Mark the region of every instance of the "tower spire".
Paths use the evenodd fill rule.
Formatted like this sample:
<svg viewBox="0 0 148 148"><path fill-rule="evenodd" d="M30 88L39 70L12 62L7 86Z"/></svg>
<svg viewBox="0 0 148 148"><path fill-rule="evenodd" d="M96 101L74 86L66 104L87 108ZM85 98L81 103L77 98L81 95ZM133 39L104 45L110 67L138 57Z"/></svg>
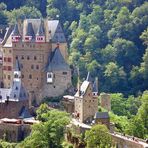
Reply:
<svg viewBox="0 0 148 148"><path fill-rule="evenodd" d="M14 70L14 81L20 81L21 77L21 71L20 64L18 59L16 59L16 62Z"/></svg>

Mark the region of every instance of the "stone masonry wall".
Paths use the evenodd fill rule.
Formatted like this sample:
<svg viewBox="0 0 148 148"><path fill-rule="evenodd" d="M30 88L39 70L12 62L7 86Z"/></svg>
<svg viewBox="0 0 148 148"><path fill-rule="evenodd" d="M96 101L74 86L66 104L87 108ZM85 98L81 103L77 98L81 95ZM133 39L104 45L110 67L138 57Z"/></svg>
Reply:
<svg viewBox="0 0 148 148"><path fill-rule="evenodd" d="M27 106L28 108L28 101L25 100L25 101L14 102L10 101L4 103L0 103L0 119L3 118L18 118L19 116L19 114L23 106Z"/></svg>

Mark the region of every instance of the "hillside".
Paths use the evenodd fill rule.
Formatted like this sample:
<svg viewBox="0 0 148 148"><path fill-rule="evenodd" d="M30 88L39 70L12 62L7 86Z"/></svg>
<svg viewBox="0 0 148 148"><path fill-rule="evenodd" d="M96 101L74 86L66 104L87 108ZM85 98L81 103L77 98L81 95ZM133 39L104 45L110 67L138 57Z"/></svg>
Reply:
<svg viewBox="0 0 148 148"><path fill-rule="evenodd" d="M102 2L101 0L92 0L94 1L86 0L62 0L59 4L59 0L44 0L40 1L40 2L36 0L32 1L29 0L16 2L16 0L9 1L3 0L1 1L5 3L0 3L0 24L10 24L14 23L18 19L31 18L44 17L48 17L52 19L59 19L63 25L67 38L69 45L69 63L76 66L79 65L81 73L81 78L86 76L87 71L90 71L93 77L99 77L100 89L101 91L110 92L121 92L126 95L133 94L138 94L142 92L148 88L148 56L148 52L147 47L148 41L148 32L147 28L148 24L148 2L145 0L118 0L110 1L106 0Z"/></svg>

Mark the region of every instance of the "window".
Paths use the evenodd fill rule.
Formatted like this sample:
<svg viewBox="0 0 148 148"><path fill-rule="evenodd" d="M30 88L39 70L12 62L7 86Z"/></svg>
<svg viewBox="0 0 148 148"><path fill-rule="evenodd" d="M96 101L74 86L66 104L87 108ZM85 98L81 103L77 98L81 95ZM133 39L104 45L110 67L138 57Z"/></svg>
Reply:
<svg viewBox="0 0 148 148"><path fill-rule="evenodd" d="M18 89L17 85L15 89L18 90Z"/></svg>
<svg viewBox="0 0 148 148"><path fill-rule="evenodd" d="M16 59L18 59L18 56L16 56Z"/></svg>
<svg viewBox="0 0 148 148"><path fill-rule="evenodd" d="M67 72L63 72L63 75L67 75Z"/></svg>
<svg viewBox="0 0 148 148"><path fill-rule="evenodd" d="M34 56L34 60L37 60L37 58L38 57Z"/></svg>
<svg viewBox="0 0 148 148"><path fill-rule="evenodd" d="M52 75L50 74L48 74L48 78L52 78Z"/></svg>
<svg viewBox="0 0 148 148"><path fill-rule="evenodd" d="M14 94L14 98L16 98L16 94Z"/></svg>
<svg viewBox="0 0 148 148"><path fill-rule="evenodd" d="M5 56L4 58L4 62L7 62L7 58Z"/></svg>
<svg viewBox="0 0 148 148"><path fill-rule="evenodd" d="M25 37L25 40L29 40L29 37Z"/></svg>
<svg viewBox="0 0 148 148"><path fill-rule="evenodd" d="M30 73L29 78L30 79L32 79L32 75Z"/></svg>
<svg viewBox="0 0 148 148"><path fill-rule="evenodd" d="M23 64L20 64L21 69L23 69Z"/></svg>
<svg viewBox="0 0 148 148"><path fill-rule="evenodd" d="M36 69L39 69L39 65L36 65Z"/></svg>
<svg viewBox="0 0 148 148"><path fill-rule="evenodd" d="M8 80L12 79L11 78L10 74L9 76L8 74Z"/></svg>
<svg viewBox="0 0 148 148"><path fill-rule="evenodd" d="M22 56L21 58L23 61L24 57L24 56Z"/></svg>
<svg viewBox="0 0 148 148"><path fill-rule="evenodd" d="M11 50L9 50L9 53L11 53Z"/></svg>
<svg viewBox="0 0 148 148"><path fill-rule="evenodd" d="M34 69L34 65L31 65L31 69Z"/></svg>
<svg viewBox="0 0 148 148"><path fill-rule="evenodd" d="M24 78L24 75L22 73L22 78Z"/></svg>
<svg viewBox="0 0 148 148"><path fill-rule="evenodd" d="M8 62L11 62L12 61L10 57L8 57Z"/></svg>
<svg viewBox="0 0 148 148"><path fill-rule="evenodd" d="M8 66L8 71L11 71L12 69L12 67L10 66Z"/></svg>
<svg viewBox="0 0 148 148"><path fill-rule="evenodd" d="M27 60L31 59L29 58L31 57L27 56Z"/></svg>
<svg viewBox="0 0 148 148"><path fill-rule="evenodd" d="M18 74L16 74L15 73L14 78L18 78Z"/></svg>

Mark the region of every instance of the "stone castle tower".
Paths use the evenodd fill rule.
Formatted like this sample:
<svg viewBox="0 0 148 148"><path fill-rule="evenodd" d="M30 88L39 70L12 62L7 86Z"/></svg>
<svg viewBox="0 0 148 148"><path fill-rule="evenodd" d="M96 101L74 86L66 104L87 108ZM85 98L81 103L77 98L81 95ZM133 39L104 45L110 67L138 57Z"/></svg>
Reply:
<svg viewBox="0 0 148 148"><path fill-rule="evenodd" d="M101 107L102 107L108 111L111 111L111 101L110 94L103 93L101 94L100 95L100 103Z"/></svg>
<svg viewBox="0 0 148 148"><path fill-rule="evenodd" d="M3 41L1 45L3 61L2 64L3 69L2 73L3 77L3 83L5 88L11 88L11 83L13 79L13 74L14 66L17 60L19 61L21 68L21 79L29 94L30 101L34 101L31 99L36 99L37 102L40 102L41 99L47 96L52 96L52 97L61 95L71 84L71 71L69 67L66 62L67 56L67 43L61 26L58 20L50 20L44 19L46 20L36 19L27 19L22 23L18 23L14 26L8 28Z"/></svg>
<svg viewBox="0 0 148 148"><path fill-rule="evenodd" d="M92 120L96 112L98 112L98 93L97 82L95 81L93 85L91 81L90 83L89 77L89 73L87 77L87 78L82 84L78 90L74 97L75 97L75 113L80 122L88 122Z"/></svg>

